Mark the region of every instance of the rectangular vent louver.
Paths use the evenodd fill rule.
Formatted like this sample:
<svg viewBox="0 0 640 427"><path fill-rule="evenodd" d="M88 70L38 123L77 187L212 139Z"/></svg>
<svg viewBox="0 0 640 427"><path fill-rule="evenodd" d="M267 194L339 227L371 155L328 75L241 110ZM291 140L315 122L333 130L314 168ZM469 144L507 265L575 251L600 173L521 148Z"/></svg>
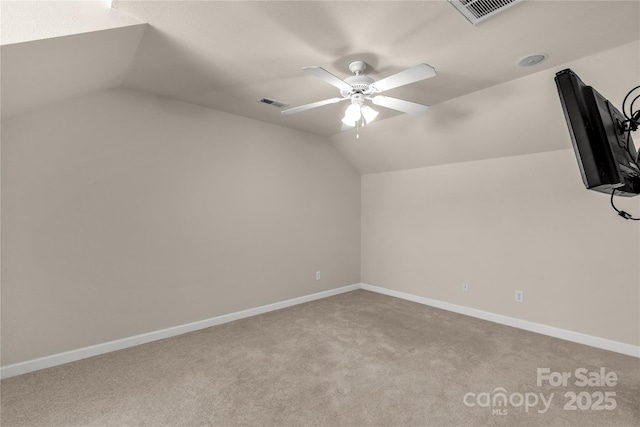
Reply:
<svg viewBox="0 0 640 427"><path fill-rule="evenodd" d="M289 104L283 103L283 102L267 98L263 98L258 101L260 102L269 105L275 106L276 107L281 108L288 105Z"/></svg>
<svg viewBox="0 0 640 427"><path fill-rule="evenodd" d="M448 0L465 18L474 25L475 25L497 14L518 3L523 0Z"/></svg>

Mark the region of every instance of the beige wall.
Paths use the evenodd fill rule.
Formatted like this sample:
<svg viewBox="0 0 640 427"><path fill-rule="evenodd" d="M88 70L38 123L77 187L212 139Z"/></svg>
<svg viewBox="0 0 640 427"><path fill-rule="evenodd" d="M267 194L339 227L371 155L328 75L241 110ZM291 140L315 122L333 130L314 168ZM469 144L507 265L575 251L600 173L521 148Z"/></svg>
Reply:
<svg viewBox="0 0 640 427"><path fill-rule="evenodd" d="M637 84L640 73L640 42L635 42L433 106L423 119L415 120L403 115L378 124L379 128L367 143L348 141L342 134L331 139L362 174L362 282L530 321L636 345L640 344L640 226L637 222L621 220L611 208L607 196L584 189L553 79L556 71L569 67L620 108L625 94ZM640 197L617 202L635 215L640 215ZM514 303L515 289L525 290L525 304ZM467 294L461 292L461 282L469 282L472 290Z"/></svg>
<svg viewBox="0 0 640 427"><path fill-rule="evenodd" d="M129 90L108 91L2 121L2 366L359 282L363 282L636 345L640 344L640 223L620 220L611 210L606 196L583 189L552 80L552 69L432 107L424 122L404 116L375 124L376 139L331 138L350 161L363 172L417 167L409 170L363 175L360 193L360 177L327 139ZM568 65L619 106L639 68L637 42ZM430 161L498 155L495 148L505 145L533 144L541 153L500 158L428 167ZM618 202L630 212L640 214L640 197ZM525 304L513 302L514 289L525 290ZM460 292L461 281L472 284L469 294ZM322 281L315 282L314 271L322 270ZM494 103L479 102L486 94Z"/></svg>
<svg viewBox="0 0 640 427"><path fill-rule="evenodd" d="M360 177L326 139L245 118L126 90L104 92L2 122L2 365L9 364L199 320L359 282L360 240ZM315 281L316 270L322 271L322 281Z"/></svg>
<svg viewBox="0 0 640 427"><path fill-rule="evenodd" d="M551 152L367 175L362 176L362 282L495 313L635 345L640 344L640 278L638 267L640 260L640 223L619 218L610 207L608 196L584 189L572 149ZM616 201L621 207L640 216L640 197ZM521 304L514 301L515 289L524 291L525 302ZM464 294L460 288L463 281L470 283L470 291Z"/></svg>

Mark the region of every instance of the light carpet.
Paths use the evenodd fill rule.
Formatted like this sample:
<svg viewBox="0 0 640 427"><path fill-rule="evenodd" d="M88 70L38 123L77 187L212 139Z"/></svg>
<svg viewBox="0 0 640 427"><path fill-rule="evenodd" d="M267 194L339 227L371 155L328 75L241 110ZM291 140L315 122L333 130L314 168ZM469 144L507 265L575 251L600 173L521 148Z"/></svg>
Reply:
<svg viewBox="0 0 640 427"><path fill-rule="evenodd" d="M143 345L3 380L1 384L1 427L22 426L380 426L640 426L640 359L560 340L362 290L331 297ZM560 378L563 371L572 374L566 384L537 383L538 369L548 368L549 378ZM583 375L593 381L603 367L609 375L608 384L576 386Z"/></svg>

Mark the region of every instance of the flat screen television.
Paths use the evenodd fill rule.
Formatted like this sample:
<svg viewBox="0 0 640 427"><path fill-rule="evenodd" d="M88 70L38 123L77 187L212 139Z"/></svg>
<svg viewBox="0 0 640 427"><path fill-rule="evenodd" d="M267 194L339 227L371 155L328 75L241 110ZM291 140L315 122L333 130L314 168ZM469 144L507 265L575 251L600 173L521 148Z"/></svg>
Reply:
<svg viewBox="0 0 640 427"><path fill-rule="evenodd" d="M570 68L556 73L555 81L584 184L589 189L610 194L615 190L615 195L631 197L640 194L640 168L638 164L638 156L630 131L624 124L628 121L623 114L598 92L584 83Z"/></svg>

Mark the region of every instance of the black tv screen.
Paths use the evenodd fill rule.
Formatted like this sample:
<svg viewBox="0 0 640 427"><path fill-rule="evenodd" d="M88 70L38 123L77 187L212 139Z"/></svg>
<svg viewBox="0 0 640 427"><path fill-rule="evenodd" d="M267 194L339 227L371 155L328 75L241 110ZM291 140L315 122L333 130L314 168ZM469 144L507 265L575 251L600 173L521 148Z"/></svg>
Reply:
<svg viewBox="0 0 640 427"><path fill-rule="evenodd" d="M569 68L556 73L555 81L584 184L589 189L610 194L615 190L615 195L634 196L640 193L640 168L638 164L638 156L629 130L624 127L625 116L605 98L590 86L584 84L578 76Z"/></svg>

